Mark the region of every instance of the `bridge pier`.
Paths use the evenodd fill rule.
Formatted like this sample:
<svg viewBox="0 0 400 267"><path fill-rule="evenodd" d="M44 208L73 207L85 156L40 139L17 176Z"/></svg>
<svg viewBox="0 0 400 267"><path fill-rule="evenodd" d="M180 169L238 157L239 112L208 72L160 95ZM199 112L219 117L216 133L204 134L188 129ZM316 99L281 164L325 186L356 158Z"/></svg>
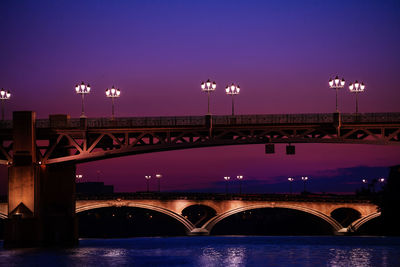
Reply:
<svg viewBox="0 0 400 267"><path fill-rule="evenodd" d="M210 233L207 229L203 228L194 228L194 229L187 233L190 236L202 236L209 235Z"/></svg>
<svg viewBox="0 0 400 267"><path fill-rule="evenodd" d="M50 246L72 246L77 244L77 226L75 214L75 164L57 164L45 166L37 159L35 124L35 113L27 110L22 112L14 112L13 117L14 130L13 134L14 146L13 162L9 168L8 199L8 218L6 222L4 244L5 248Z"/></svg>

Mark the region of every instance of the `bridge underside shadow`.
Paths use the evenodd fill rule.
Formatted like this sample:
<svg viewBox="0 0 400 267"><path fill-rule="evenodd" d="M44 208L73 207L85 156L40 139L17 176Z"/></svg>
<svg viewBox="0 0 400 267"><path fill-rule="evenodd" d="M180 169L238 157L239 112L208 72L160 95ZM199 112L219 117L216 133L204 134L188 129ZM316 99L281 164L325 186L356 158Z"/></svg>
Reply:
<svg viewBox="0 0 400 267"><path fill-rule="evenodd" d="M209 233L212 235L331 235L335 233L335 229L327 222L320 218L302 211L282 208L259 208L261 209L246 210L227 217L216 223Z"/></svg>
<svg viewBox="0 0 400 267"><path fill-rule="evenodd" d="M4 239L5 223L5 219L0 218L0 240Z"/></svg>
<svg viewBox="0 0 400 267"><path fill-rule="evenodd" d="M182 236L187 234L187 229L182 223L168 215L152 210L134 207L105 207L85 211L78 213L79 231L79 236L89 238L109 238L124 237L147 236Z"/></svg>

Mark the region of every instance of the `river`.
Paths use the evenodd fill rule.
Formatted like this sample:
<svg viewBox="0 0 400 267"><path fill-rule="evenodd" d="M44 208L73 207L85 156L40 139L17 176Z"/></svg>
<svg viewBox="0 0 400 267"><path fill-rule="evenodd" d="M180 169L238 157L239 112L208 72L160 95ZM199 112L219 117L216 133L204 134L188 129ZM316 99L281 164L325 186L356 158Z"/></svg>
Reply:
<svg viewBox="0 0 400 267"><path fill-rule="evenodd" d="M379 266L400 266L400 237L365 237L343 236L215 236L205 236L201 237L155 237L119 239L81 239L79 247L68 249L22 249L10 250L0 249L0 266L144 266L286 266L352 266L356 267Z"/></svg>

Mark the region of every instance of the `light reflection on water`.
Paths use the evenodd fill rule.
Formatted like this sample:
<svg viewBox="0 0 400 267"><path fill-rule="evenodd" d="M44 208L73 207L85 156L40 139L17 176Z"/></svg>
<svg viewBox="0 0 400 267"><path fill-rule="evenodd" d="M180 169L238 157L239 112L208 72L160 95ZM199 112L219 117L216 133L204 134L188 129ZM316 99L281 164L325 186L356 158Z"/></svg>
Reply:
<svg viewBox="0 0 400 267"><path fill-rule="evenodd" d="M370 249L364 249L358 248L349 250L334 248L336 249L330 249L331 254L330 257L329 264L333 266L352 266L356 267L371 266L371 260L372 256L371 254L372 250Z"/></svg>
<svg viewBox="0 0 400 267"><path fill-rule="evenodd" d="M324 266L352 266L356 267L381 266L387 267L400 266L400 238L359 237L215 237L185 237L151 238L111 239L93 239L81 240L79 247L70 249L28 249L8 250L0 249L0 266L28 266L32 265L41 266L57 265L62 266L205 266Z"/></svg>

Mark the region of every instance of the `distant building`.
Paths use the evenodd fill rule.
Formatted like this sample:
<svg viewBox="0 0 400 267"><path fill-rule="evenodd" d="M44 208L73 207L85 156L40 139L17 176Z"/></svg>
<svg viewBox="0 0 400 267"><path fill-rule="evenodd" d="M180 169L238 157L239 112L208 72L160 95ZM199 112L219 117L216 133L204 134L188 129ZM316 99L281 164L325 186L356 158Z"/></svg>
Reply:
<svg viewBox="0 0 400 267"><path fill-rule="evenodd" d="M104 185L104 182L83 182L79 183L76 183L76 193L85 194L103 194L114 193L114 189L113 185Z"/></svg>

